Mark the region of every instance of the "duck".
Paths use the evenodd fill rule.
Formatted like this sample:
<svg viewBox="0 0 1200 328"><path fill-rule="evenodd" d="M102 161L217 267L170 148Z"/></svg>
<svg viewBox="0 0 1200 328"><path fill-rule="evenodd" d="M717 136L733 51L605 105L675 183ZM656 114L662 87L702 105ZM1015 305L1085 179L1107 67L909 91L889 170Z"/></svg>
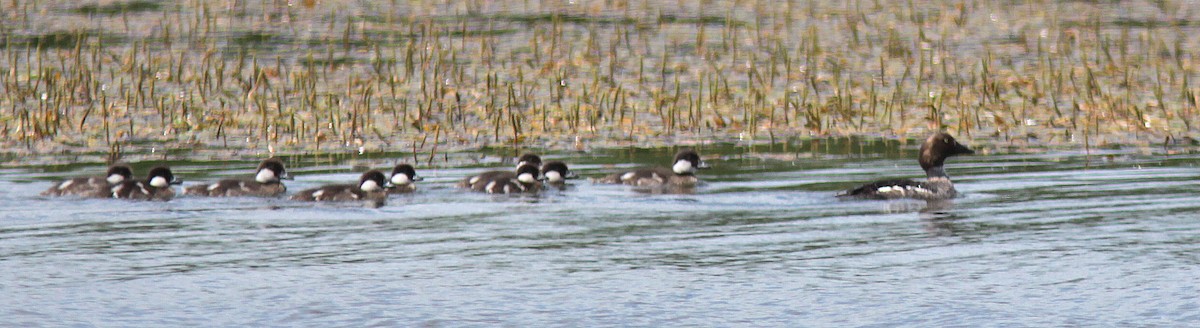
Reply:
<svg viewBox="0 0 1200 328"><path fill-rule="evenodd" d="M228 179L220 180L214 183L196 185L185 188L184 194L191 195L214 197L225 197L246 196L269 197L283 195L287 189L281 180L291 180L292 178L286 170L283 162L276 158L268 158L259 164L254 178L238 179Z"/></svg>
<svg viewBox="0 0 1200 328"><path fill-rule="evenodd" d="M538 155L531 153L526 153L518 158L517 166L526 165L526 164L531 165L535 167L541 167L543 164L542 159Z"/></svg>
<svg viewBox="0 0 1200 328"><path fill-rule="evenodd" d="M566 180L579 178L574 172L570 171L565 162L559 161L550 161L542 165L541 171L542 175L545 179L545 184L559 189L565 189L566 185Z"/></svg>
<svg viewBox="0 0 1200 328"><path fill-rule="evenodd" d="M470 188L473 183L472 181L490 181L499 175L507 176L513 173L509 171L494 170L492 171L487 171L467 178L464 183L460 183L460 187ZM529 165L539 169L543 164L540 156L532 153L525 153L518 158L516 168L518 169L524 165Z"/></svg>
<svg viewBox="0 0 1200 328"><path fill-rule="evenodd" d="M391 187L385 175L377 170L370 170L362 174L357 185L351 184L336 184L303 190L292 196L290 200L313 202L340 202L363 201L367 206L376 208L385 205L387 197L387 189Z"/></svg>
<svg viewBox="0 0 1200 328"><path fill-rule="evenodd" d="M518 165L517 169L513 172L503 171L490 171L466 178L458 185L473 191L494 194L529 193L537 193L543 189L542 179L539 178L539 168L532 164L525 162Z"/></svg>
<svg viewBox="0 0 1200 328"><path fill-rule="evenodd" d="M143 181L125 180L119 183L110 185L109 193L93 195L97 197L140 200L164 201L168 201L174 198L175 192L172 185L178 185L183 182L173 175L172 171L167 166L159 166L150 170L147 179Z"/></svg>
<svg viewBox="0 0 1200 328"><path fill-rule="evenodd" d="M109 166L105 176L99 177L80 177L64 180L54 185L40 194L44 196L65 196L69 195L78 196L89 196L96 197L106 195L110 192L109 189L115 184L132 179L133 173L131 167L121 164Z"/></svg>
<svg viewBox="0 0 1200 328"><path fill-rule="evenodd" d="M921 146L918 157L918 162L926 173L927 179L923 180L900 179L894 180L884 180L868 183L853 189L847 190L836 195L840 198L891 199L908 198L926 200L941 200L955 198L958 194L944 168L944 162L949 157L966 154L975 154L973 150L961 144L950 134L943 132L936 132L928 137Z"/></svg>
<svg viewBox="0 0 1200 328"><path fill-rule="evenodd" d="M392 174L389 180L393 186L388 192L392 194L412 193L416 190L416 186L414 182L423 181L423 178L417 175L414 167L408 164L398 164L393 169Z"/></svg>
<svg viewBox="0 0 1200 328"><path fill-rule="evenodd" d="M671 169L660 167L641 168L629 171L615 173L592 181L599 183L610 184L622 184L640 187L664 187L686 189L695 188L701 182L695 175L697 169L706 169L710 167L703 161L694 150L682 150L675 155Z"/></svg>

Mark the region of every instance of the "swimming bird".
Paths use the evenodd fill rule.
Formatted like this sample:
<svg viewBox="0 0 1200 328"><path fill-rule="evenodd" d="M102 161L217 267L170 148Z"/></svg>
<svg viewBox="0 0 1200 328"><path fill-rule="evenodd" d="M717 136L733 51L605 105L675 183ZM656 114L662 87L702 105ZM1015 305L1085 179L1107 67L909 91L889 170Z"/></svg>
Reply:
<svg viewBox="0 0 1200 328"><path fill-rule="evenodd" d="M497 175L512 175L511 171L492 170L494 171L487 171L467 178L464 182L459 184L460 187L468 188L472 188L473 181L491 181L497 177ZM529 165L540 170L543 163L539 155L529 153L525 153L518 158L516 168L519 168L524 165Z"/></svg>
<svg viewBox="0 0 1200 328"><path fill-rule="evenodd" d="M530 153L526 153L518 158L517 166L525 165L526 164L531 165L535 167L541 167L543 163L542 160L538 155Z"/></svg>
<svg viewBox="0 0 1200 328"><path fill-rule="evenodd" d="M170 169L164 166L152 168L149 173L148 178L144 181L140 181L126 180L112 185L109 189L110 193L94 195L98 197L143 200L152 200L169 201L174 197L175 193L174 188L170 185L177 185L183 182L174 176Z"/></svg>
<svg viewBox="0 0 1200 328"><path fill-rule="evenodd" d="M697 169L706 169L710 167L699 156L694 150L683 150L676 154L671 168L655 167L643 168L613 174L592 181L599 183L620 184L643 187L665 187L681 189L690 189L698 185L700 181L695 175Z"/></svg>
<svg viewBox="0 0 1200 328"><path fill-rule="evenodd" d="M545 179L545 184L561 190L566 187L566 180L579 178L573 171L569 170L568 166L563 161L550 161L542 165L541 172L542 175Z"/></svg>
<svg viewBox="0 0 1200 328"><path fill-rule="evenodd" d="M885 199L908 198L928 200L937 200L955 198L958 194L951 180L944 170L944 162L949 157L964 154L973 154L974 151L956 141L954 137L946 133L938 132L929 136L921 146L918 158L919 163L926 173L927 179L922 181L918 180L905 179L876 181L838 194L837 197L852 197L872 199Z"/></svg>
<svg viewBox="0 0 1200 328"><path fill-rule="evenodd" d="M371 170L361 174L358 185L350 184L336 184L303 190L292 196L290 200L314 202L340 202L363 201L369 207L380 207L385 205L387 197L387 188L391 187L383 173L377 170Z"/></svg>
<svg viewBox="0 0 1200 328"><path fill-rule="evenodd" d="M269 158L261 162L258 166L255 177L251 179L226 179L210 184L203 184L187 187L184 193L190 195L217 197L248 196L277 196L285 193L288 188L280 181L293 179L286 170L283 162L275 158Z"/></svg>
<svg viewBox="0 0 1200 328"><path fill-rule="evenodd" d="M413 166L406 164L398 164L393 169L390 181L394 188L389 189L389 193L393 194L404 193L410 193L416 190L415 182L424 180L423 178L417 175Z"/></svg>
<svg viewBox="0 0 1200 328"><path fill-rule="evenodd" d="M490 171L469 177L460 182L459 186L474 191L495 194L524 193L535 193L542 190L544 186L539 176L539 168L536 166L527 162L524 162L518 165L516 171Z"/></svg>
<svg viewBox="0 0 1200 328"><path fill-rule="evenodd" d="M108 168L106 175L102 177L80 177L68 179L58 183L40 194L44 196L61 196L70 195L92 197L102 197L108 195L112 185L131 179L133 174L131 168L126 165L113 165Z"/></svg>

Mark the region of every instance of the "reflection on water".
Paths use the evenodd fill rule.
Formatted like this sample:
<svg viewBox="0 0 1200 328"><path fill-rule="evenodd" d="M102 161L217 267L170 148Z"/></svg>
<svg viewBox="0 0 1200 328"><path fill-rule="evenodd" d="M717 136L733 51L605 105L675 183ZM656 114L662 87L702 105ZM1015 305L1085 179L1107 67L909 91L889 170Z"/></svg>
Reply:
<svg viewBox="0 0 1200 328"><path fill-rule="evenodd" d="M44 167L17 167L0 171L0 290L7 296L0 304L0 321L4 326L81 325L141 326L426 325L704 325L794 325L798 318L813 325L942 325L946 324L1081 325L1100 322L1171 326L1199 322L1200 232L1196 155L1155 156L1115 151L1117 159L1098 164L1075 152L957 157L948 167L964 197L936 202L836 200L836 191L879 178L921 176L910 148L868 144L858 147L825 146L825 150L797 154L793 148L710 146L701 150L715 169L699 173L708 183L691 194L639 193L626 186L592 184L583 179L536 196L499 196L465 192L452 187L462 177L493 167L509 167L497 160L418 169L426 179L415 194L393 196L385 207L374 209L273 199L180 197L168 203L38 197L54 177L88 174L103 168L81 165L51 173ZM572 170L586 176L599 176L635 166L660 165L674 153L670 148L547 155L570 162ZM288 183L291 190L357 179L350 162L315 165L293 157L295 180ZM190 182L250 174L254 160L223 162L172 162L173 169ZM365 166L387 167L387 155Z"/></svg>

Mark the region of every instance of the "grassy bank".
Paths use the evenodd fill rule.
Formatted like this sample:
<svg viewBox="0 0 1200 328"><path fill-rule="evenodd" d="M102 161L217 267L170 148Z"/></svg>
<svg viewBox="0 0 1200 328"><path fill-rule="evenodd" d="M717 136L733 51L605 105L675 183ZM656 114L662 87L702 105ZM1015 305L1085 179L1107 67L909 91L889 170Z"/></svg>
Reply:
<svg viewBox="0 0 1200 328"><path fill-rule="evenodd" d="M204 148L294 153L320 151L435 151L497 145L564 149L739 139L771 140L846 135L913 136L944 128L969 139L1018 144L1032 143L1099 147L1114 144L1153 144L1192 139L1200 122L1196 54L1200 46L1200 4L1186 1L705 1L316 1L65 1L19 0L0 3L0 145L8 153Z"/></svg>

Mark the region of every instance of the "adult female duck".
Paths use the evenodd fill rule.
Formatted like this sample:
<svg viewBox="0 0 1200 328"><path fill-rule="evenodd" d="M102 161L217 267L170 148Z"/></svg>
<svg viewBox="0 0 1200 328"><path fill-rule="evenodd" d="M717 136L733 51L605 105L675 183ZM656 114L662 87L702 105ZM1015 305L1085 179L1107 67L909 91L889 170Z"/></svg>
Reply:
<svg viewBox="0 0 1200 328"><path fill-rule="evenodd" d="M949 157L964 154L973 154L974 151L961 144L948 134L939 132L929 136L921 146L918 161L927 174L927 179L923 181L906 179L877 181L863 185L857 188L845 191L836 196L841 197L852 197L872 199L885 199L908 198L928 200L937 200L953 198L957 196L957 192L944 169L944 162Z"/></svg>

